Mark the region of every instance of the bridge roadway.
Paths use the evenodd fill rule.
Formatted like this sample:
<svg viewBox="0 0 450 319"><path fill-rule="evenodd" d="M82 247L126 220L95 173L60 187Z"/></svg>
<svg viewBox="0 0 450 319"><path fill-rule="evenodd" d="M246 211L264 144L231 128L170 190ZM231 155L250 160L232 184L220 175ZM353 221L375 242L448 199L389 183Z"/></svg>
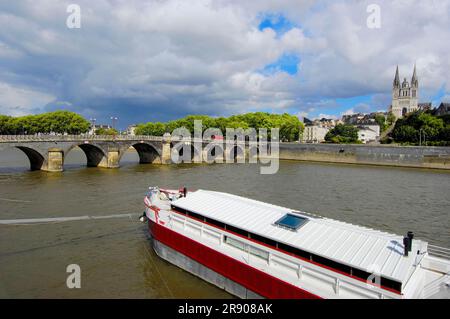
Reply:
<svg viewBox="0 0 450 319"><path fill-rule="evenodd" d="M200 162L204 159L216 158L217 147L221 147L223 151L217 154L224 154L222 160L229 158L235 159L244 157L245 145L236 145L229 151L223 150L222 142L211 146L211 141L202 141L199 148L195 143L172 141L170 134L166 134L162 137L155 136L105 135L0 135L0 152L8 148L17 148L24 152L29 159L31 170L41 170L55 172L63 171L64 159L73 148L78 147L84 151L87 159L87 166L95 167L118 168L120 160L126 151L132 146L137 152L141 163L166 164L172 163L171 156L172 150L178 145L177 152L181 156L187 147L191 147L191 158L193 162Z"/></svg>

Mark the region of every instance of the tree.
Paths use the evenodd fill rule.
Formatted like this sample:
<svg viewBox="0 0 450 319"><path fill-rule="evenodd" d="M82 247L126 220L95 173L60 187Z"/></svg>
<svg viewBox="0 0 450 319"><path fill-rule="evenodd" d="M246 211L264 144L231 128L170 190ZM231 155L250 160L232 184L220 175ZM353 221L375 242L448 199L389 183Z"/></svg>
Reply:
<svg viewBox="0 0 450 319"><path fill-rule="evenodd" d="M396 119L395 115L391 112L389 112L386 120L388 126L390 126L395 123Z"/></svg>
<svg viewBox="0 0 450 319"><path fill-rule="evenodd" d="M397 120L394 129L392 133L392 137L396 142L405 143L417 144L425 139L427 143L430 142L434 145L446 145L449 141L446 131L447 125L443 118L435 116L428 112L417 111L404 117L404 118Z"/></svg>
<svg viewBox="0 0 450 319"><path fill-rule="evenodd" d="M117 135L118 133L119 132L115 129L113 128L103 129L105 128L100 128L95 131L96 135Z"/></svg>
<svg viewBox="0 0 450 319"><path fill-rule="evenodd" d="M376 122L380 127L380 130L381 132L385 130L388 126L386 122L386 119L384 115L380 114L376 114L374 118Z"/></svg>
<svg viewBox="0 0 450 319"><path fill-rule="evenodd" d="M30 115L19 117L14 117L0 116L0 134L25 134L48 133L52 132L59 133L78 134L87 132L91 124L81 116L73 112L65 111L56 111L52 112L34 115Z"/></svg>
<svg viewBox="0 0 450 319"><path fill-rule="evenodd" d="M300 136L300 133L303 131L304 127L303 122L302 124L298 118L299 117L289 115L289 114L284 113L282 116L280 128L280 139L283 141L298 141Z"/></svg>
<svg viewBox="0 0 450 319"><path fill-rule="evenodd" d="M417 143L419 136L418 138L418 133L419 133L415 128L409 125L401 125L395 127L393 133L393 137L396 142L408 142Z"/></svg>
<svg viewBox="0 0 450 319"><path fill-rule="evenodd" d="M166 124L159 122L151 123L153 122L149 122L145 124L140 124L136 127L135 134L138 135L143 135L162 136L166 131Z"/></svg>
<svg viewBox="0 0 450 319"><path fill-rule="evenodd" d="M173 132L176 128L185 127L193 134L194 130L194 120L202 120L202 133L209 128L219 128L223 134L226 134L226 128L241 128L245 130L249 128L254 128L257 130L263 128L268 130L269 138L271 128L280 128L280 139L284 141L293 141L298 140L300 135L303 130L303 124L299 121L298 117L286 113L282 114L271 114L263 112L255 112L230 116L229 118L223 117L215 118L205 115L189 115L183 118L163 123L147 123L138 125L136 132L139 135L154 135L158 136L164 134L164 132Z"/></svg>
<svg viewBox="0 0 450 319"><path fill-rule="evenodd" d="M14 134L14 130L12 124L12 117L4 115L0 115L0 134Z"/></svg>
<svg viewBox="0 0 450 319"><path fill-rule="evenodd" d="M358 143L358 130L355 126L347 124L338 124L326 134L325 139L327 142L334 143Z"/></svg>

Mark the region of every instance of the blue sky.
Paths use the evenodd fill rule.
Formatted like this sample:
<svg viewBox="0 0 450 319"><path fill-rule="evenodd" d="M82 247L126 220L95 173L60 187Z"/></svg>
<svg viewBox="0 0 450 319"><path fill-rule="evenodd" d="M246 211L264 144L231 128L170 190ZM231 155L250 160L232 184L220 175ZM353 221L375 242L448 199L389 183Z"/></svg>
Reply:
<svg viewBox="0 0 450 319"><path fill-rule="evenodd" d="M110 116L119 116L119 126L123 128L129 124L150 121L164 121L192 114L223 116L252 111L286 112L303 117L339 117L343 114L386 110L390 103L391 88L396 66L399 65L401 78L411 79L414 62L418 71L421 101L431 101L436 104L450 97L450 77L449 42L440 40L450 38L450 0L428 3L416 0L408 1L408 19L404 19L405 4L401 1L380 0L381 29L367 28L367 6L372 1L328 0L283 1L279 2L264 0L245 3L235 0L193 0L188 3L180 0L154 1L77 1L81 9L81 29L71 29L66 26L68 0L50 1L0 2L0 113L14 116L60 109L69 109L108 124ZM404 37L405 28L415 37Z"/></svg>
<svg viewBox="0 0 450 319"><path fill-rule="evenodd" d="M275 31L278 37L279 37L288 31L295 27L300 27L300 25L296 25L291 21L285 17L282 13L265 13L259 17L260 21L261 21L258 26L258 30L263 30L267 28L271 29Z"/></svg>

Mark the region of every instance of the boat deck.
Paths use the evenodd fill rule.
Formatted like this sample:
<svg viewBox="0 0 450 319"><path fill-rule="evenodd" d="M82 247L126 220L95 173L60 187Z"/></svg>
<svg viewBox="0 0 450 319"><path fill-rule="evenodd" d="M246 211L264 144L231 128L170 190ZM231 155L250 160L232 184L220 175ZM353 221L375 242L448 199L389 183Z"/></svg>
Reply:
<svg viewBox="0 0 450 319"><path fill-rule="evenodd" d="M375 273L403 284L407 282L420 260L425 255L428 243L414 239L411 251L408 256L404 256L403 238L404 237L309 214L270 204L229 194L203 190L198 190L194 192L189 192L187 196L177 199L172 202L175 207L186 210L247 231L328 259L355 268L371 273ZM274 224L289 212L307 219L306 223L296 230L290 229Z"/></svg>

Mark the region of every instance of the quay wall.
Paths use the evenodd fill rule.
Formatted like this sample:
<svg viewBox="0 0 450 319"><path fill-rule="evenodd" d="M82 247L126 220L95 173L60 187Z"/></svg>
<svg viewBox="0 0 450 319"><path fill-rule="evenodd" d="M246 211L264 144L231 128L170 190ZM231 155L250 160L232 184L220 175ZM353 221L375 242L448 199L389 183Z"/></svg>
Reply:
<svg viewBox="0 0 450 319"><path fill-rule="evenodd" d="M290 160L309 161L372 165L378 165L404 167L428 168L441 169L450 169L450 147L412 146L367 145L341 144L314 144L292 143L280 143L280 159Z"/></svg>

